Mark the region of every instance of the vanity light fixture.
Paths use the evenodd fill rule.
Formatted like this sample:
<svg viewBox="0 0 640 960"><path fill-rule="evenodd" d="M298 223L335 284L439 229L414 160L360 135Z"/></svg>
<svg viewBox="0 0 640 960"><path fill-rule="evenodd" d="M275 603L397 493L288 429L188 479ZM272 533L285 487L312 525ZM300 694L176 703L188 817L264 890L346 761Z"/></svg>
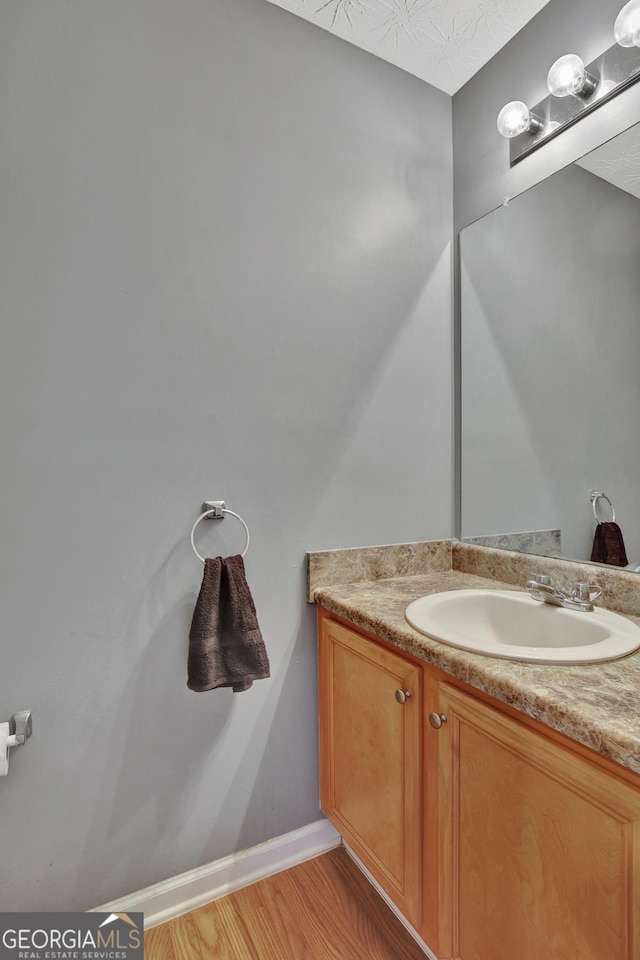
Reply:
<svg viewBox="0 0 640 960"><path fill-rule="evenodd" d="M551 94L556 97L576 96L586 100L595 92L598 86L598 81L589 74L582 59L578 55L569 54L559 58L550 68L547 79L547 86Z"/></svg>
<svg viewBox="0 0 640 960"><path fill-rule="evenodd" d="M513 101L503 108L498 117L498 132L510 140L510 166L514 165L539 147L547 143L587 114L640 80L640 0L629 0L620 11L614 25L615 44L586 66L577 54L564 55L555 61L548 72L547 85L550 95L530 109L520 101Z"/></svg>
<svg viewBox="0 0 640 960"><path fill-rule="evenodd" d="M630 0L621 10L616 20L614 27L614 36L616 43L623 47L640 47L640 0Z"/></svg>

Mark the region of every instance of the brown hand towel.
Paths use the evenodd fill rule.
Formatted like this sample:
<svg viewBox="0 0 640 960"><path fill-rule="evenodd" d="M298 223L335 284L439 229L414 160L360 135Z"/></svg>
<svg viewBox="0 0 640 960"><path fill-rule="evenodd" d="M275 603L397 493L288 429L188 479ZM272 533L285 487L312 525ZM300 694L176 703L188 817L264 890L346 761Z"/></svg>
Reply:
<svg viewBox="0 0 640 960"><path fill-rule="evenodd" d="M623 567L627 566L628 562L621 530L618 524L614 522L600 522L596 528L591 557L592 561Z"/></svg>
<svg viewBox="0 0 640 960"><path fill-rule="evenodd" d="M206 559L203 580L194 611L189 638L188 671L187 687L196 692L208 691L218 687L232 686L234 692L241 692L250 688L254 680L268 678L270 674L268 657L257 619L255 607L246 579L243 558L239 555L225 558Z"/></svg>

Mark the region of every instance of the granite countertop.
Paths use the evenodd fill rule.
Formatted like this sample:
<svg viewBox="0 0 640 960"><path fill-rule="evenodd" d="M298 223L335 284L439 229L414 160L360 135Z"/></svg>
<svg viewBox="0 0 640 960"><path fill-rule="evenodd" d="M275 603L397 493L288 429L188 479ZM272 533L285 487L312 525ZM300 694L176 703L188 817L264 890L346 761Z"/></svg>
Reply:
<svg viewBox="0 0 640 960"><path fill-rule="evenodd" d="M467 652L431 639L414 630L405 620L404 611L409 602L426 594L468 588L519 589L513 585L453 570L406 577L321 587L315 590L314 600L327 609L442 670L634 771L640 774L640 651L618 660L585 665L548 665L498 659ZM630 617L637 624L640 618Z"/></svg>

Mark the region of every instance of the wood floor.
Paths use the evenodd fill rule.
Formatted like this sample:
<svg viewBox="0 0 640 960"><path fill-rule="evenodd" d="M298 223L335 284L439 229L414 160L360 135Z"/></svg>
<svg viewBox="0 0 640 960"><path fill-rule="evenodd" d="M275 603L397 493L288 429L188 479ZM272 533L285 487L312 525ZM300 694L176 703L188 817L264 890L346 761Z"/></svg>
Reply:
<svg viewBox="0 0 640 960"><path fill-rule="evenodd" d="M424 960L424 954L341 847L319 857L264 880L146 932L145 937L145 960L298 960Z"/></svg>

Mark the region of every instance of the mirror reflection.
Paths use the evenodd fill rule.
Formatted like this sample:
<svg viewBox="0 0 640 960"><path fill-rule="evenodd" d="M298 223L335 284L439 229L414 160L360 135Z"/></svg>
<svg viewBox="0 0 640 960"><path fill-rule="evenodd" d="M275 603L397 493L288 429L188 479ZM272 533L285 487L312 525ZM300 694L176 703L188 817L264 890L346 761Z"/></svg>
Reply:
<svg viewBox="0 0 640 960"><path fill-rule="evenodd" d="M635 420L640 406L640 123L461 232L461 270L462 538L510 549L582 560L597 560L628 569L640 568L640 437Z"/></svg>

